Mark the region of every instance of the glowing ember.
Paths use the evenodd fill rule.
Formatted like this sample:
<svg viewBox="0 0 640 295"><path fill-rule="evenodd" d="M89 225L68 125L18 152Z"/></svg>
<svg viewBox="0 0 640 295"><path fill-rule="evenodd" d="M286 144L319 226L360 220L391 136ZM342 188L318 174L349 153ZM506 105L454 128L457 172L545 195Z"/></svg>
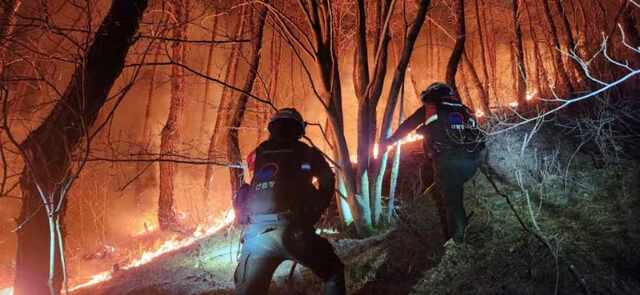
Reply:
<svg viewBox="0 0 640 295"><path fill-rule="evenodd" d="M112 272L110 271L106 271L92 276L87 282L75 286L69 290L70 292L83 288L90 286L109 280L112 276Z"/></svg>
<svg viewBox="0 0 640 295"><path fill-rule="evenodd" d="M375 145L374 143L373 156L376 160L379 154L379 144L376 143Z"/></svg>
<svg viewBox="0 0 640 295"><path fill-rule="evenodd" d="M477 118L481 118L485 116L485 113L483 111L479 110L478 109L475 113L475 115Z"/></svg>
<svg viewBox="0 0 640 295"><path fill-rule="evenodd" d="M421 135L414 132L404 138L399 141L399 143L400 145L418 141L422 140L424 137Z"/></svg>
<svg viewBox="0 0 640 295"><path fill-rule="evenodd" d="M514 108L517 107L518 107L518 103L516 102L513 102L509 103L509 106Z"/></svg>
<svg viewBox="0 0 640 295"><path fill-rule="evenodd" d="M537 91L533 90L535 91L531 91L527 92L526 96L526 100L529 101L533 99L537 94Z"/></svg>
<svg viewBox="0 0 640 295"><path fill-rule="evenodd" d="M201 239L216 233L234 221L235 217L235 214L233 210L228 210L221 219L212 226L203 230L202 228L198 227L191 236L184 239L173 239L166 241L156 249L143 252L141 256L121 268L124 270L134 268L145 264L162 255L191 245ZM108 280L112 278L113 272L111 271L106 271L92 276L90 280L86 282L73 287L69 291L74 291L83 288L91 286ZM0 295L5 295L4 293L0 293ZM13 293L6 293L9 295Z"/></svg>

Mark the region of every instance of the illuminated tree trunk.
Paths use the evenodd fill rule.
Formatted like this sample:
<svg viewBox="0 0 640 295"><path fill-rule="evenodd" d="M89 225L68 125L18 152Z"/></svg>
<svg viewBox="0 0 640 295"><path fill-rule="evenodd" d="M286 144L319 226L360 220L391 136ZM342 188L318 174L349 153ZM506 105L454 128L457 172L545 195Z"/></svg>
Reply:
<svg viewBox="0 0 640 295"><path fill-rule="evenodd" d="M101 108L105 103L112 86L124 67L124 62L132 40L138 29L140 19L148 1L140 0L114 0L110 10L96 33L93 43L86 53L84 62L78 63L71 80L59 101L40 126L33 130L20 145L26 164L20 180L23 200L20 214L18 218L16 270L14 295L58 294L63 284L63 264L61 251L64 247L64 236L61 229L64 219L64 198L74 178L79 171L72 171L71 152L77 147L95 121Z"/></svg>
<svg viewBox="0 0 640 295"><path fill-rule="evenodd" d="M381 213L381 199L374 193L374 189L371 185L375 182L375 168L370 165L371 153L376 131L376 111L387 71L388 47L391 37L385 23L386 17L393 7L391 7L392 1L387 0L379 4L376 20L376 30L378 34L374 40L374 56L375 62L372 74L369 70L369 62L367 46L366 7L364 0L358 0L357 47L354 59L354 85L358 102L358 135L357 158L357 197L369 201L370 225L378 224Z"/></svg>
<svg viewBox="0 0 640 295"><path fill-rule="evenodd" d="M457 94L458 92L455 79L458 70L458 66L464 51L465 41L466 40L465 23L464 0L456 0L455 6L456 32L456 41L455 45L448 62L446 74L446 78L447 84L451 86Z"/></svg>
<svg viewBox="0 0 640 295"><path fill-rule="evenodd" d="M213 130L210 138L207 157L209 161L215 160L221 150L219 142L220 139L219 134L226 134L226 131L222 132L222 128L227 128L229 124L225 121L227 117L226 113L228 110L230 102L229 102L232 90L224 86L222 93L216 112L216 118ZM224 81L231 85L235 85L237 77L238 63L241 43L237 43L232 46L231 52L228 58L228 62ZM213 170L214 165L206 165L205 172L205 176L203 188L203 200L207 200L209 195L212 184ZM244 29L245 21L245 13L246 9L243 7L241 11L241 18L234 35L237 39L241 37Z"/></svg>
<svg viewBox="0 0 640 295"><path fill-rule="evenodd" d="M161 158L169 156L176 153L176 149L180 138L179 128L185 101L185 73L182 67L175 65L171 67L171 97L169 113L164 126L161 132L160 155ZM158 203L158 220L160 229L164 231L172 230L177 231L181 231L176 215L174 205L174 189L176 169L176 164L169 161L162 161L159 163L160 169L160 189ZM173 0L170 4L171 12L175 15L177 23L173 29L172 37L178 40L185 39L187 34L187 23L189 19L189 0ZM179 41L174 41L171 45L171 52L173 63L183 64L186 60L187 49L184 43Z"/></svg>
<svg viewBox="0 0 640 295"><path fill-rule="evenodd" d="M229 163L241 163L242 159L239 145L238 130L242 123L247 105L249 97L246 93L251 93L258 73L260 62L264 25L267 14L267 8L263 5L259 6L258 18L255 24L251 26L251 35L252 45L249 59L250 61L248 72L241 92L238 98L229 120L230 126L227 132L227 155ZM230 177L232 192L235 194L244 181L243 176L243 170L235 168L230 168Z"/></svg>
<svg viewBox="0 0 640 295"><path fill-rule="evenodd" d="M331 125L335 141L336 152L338 156L337 161L341 168L340 176L350 203L355 207L352 211L355 223L360 228L370 226L369 201L356 196L356 173L351 163L347 143L344 132L344 121L342 109L342 99L340 73L338 67L339 63L334 41L333 20L326 14L320 12L332 10L327 1L308 1L308 5L303 7L311 30L311 35L314 45L314 65L317 70L319 81L317 86L320 100L325 104L327 117Z"/></svg>
<svg viewBox="0 0 640 295"><path fill-rule="evenodd" d="M526 88L527 77L525 65L524 52L522 38L522 34L519 17L520 16L519 1L521 0L512 0L512 19L514 26L514 41L513 45L514 59L515 63L513 64L514 70L514 77L516 100L518 104L518 110L525 110L527 102L526 97L527 86Z"/></svg>
<svg viewBox="0 0 640 295"><path fill-rule="evenodd" d="M329 1L308 1L301 7L309 25L313 47L313 60L318 71L318 78L319 82L316 86L319 98L325 107L326 113L333 131L341 180L345 187L346 193L353 208L352 212L356 226L360 234L367 234L373 225L371 210L371 198L359 194L369 188L358 187L363 183L362 179L368 182L369 177L361 177L357 171L367 171L371 166L364 166L370 159L370 149L359 145L373 142L369 138L371 130L375 130L373 123L362 121L358 123L360 130L365 130L365 137L359 137L358 157L366 160L362 166L355 170L351 162L344 132L344 115L342 109L342 98L338 56L336 50L333 27L333 18L325 11L331 11ZM375 57L375 65L373 71L374 79L368 80L366 75L371 74L364 68L368 66L366 51L366 30L363 30L365 17L363 7L365 2L361 0L358 4L358 28L356 62L356 90L360 105L359 114L366 112L365 117L374 118L372 106L376 105L382 90L386 68L382 61L386 61L386 32L381 32L377 39L379 43ZM414 23L410 32L405 39L405 50L409 52L401 61L397 67L392 84L389 99L394 108L399 90L416 38L424 20L430 1L422 0L419 5L417 20L421 17L419 24ZM384 110L393 114L393 108ZM386 122L387 130L390 122ZM376 163L377 167L382 167Z"/></svg>
<svg viewBox="0 0 640 295"><path fill-rule="evenodd" d="M400 168L400 164L402 145L398 144L395 148L394 153L394 157L392 162L392 166L390 174L389 201L387 209L387 224L391 224L394 217L397 186L397 182ZM398 128L404 119L404 83L401 92L400 97L400 101L398 119Z"/></svg>
<svg viewBox="0 0 640 295"><path fill-rule="evenodd" d="M391 126L394 113L398 102L398 98L403 87L406 73L414 47L423 24L426 18L427 11L431 2L423 0L419 4L415 17L403 41L404 43L395 69L387 98L387 103L384 110L382 123L380 129L380 138L388 138L391 134ZM380 158L373 162L375 168L373 169L376 173L376 186L375 197L381 200L381 193L382 182L386 169L388 158L388 152L385 150L380 152Z"/></svg>

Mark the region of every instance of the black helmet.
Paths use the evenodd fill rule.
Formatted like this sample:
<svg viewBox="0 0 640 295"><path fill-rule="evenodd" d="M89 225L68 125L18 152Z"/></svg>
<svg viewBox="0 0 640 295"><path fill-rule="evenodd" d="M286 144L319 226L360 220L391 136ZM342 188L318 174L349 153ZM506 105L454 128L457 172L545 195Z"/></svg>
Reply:
<svg viewBox="0 0 640 295"><path fill-rule="evenodd" d="M427 89L421 92L420 97L422 102L434 101L438 101L445 97L450 97L454 96L454 92L452 88L448 85L444 83L440 82L436 82L431 84Z"/></svg>
<svg viewBox="0 0 640 295"><path fill-rule="evenodd" d="M281 109L273 115L268 125L268 129L271 134L277 137L294 137L297 139L304 135L304 131L306 124L301 115L295 108L284 108Z"/></svg>

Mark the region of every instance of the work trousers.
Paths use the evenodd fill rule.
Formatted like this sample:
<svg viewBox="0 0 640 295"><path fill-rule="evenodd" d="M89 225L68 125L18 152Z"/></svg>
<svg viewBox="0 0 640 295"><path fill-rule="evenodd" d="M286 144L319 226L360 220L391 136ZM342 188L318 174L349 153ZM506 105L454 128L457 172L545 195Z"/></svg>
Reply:
<svg viewBox="0 0 640 295"><path fill-rule="evenodd" d="M316 234L312 228L306 229L298 229L291 226L274 226L248 230L243 239L242 251L234 277L237 295L256 295L267 294L274 271L285 260L293 260L309 268L315 274L322 279L325 285L325 295L339 295L346 294L344 271L344 266L339 258L335 253L332 245L324 238Z"/></svg>
<svg viewBox="0 0 640 295"><path fill-rule="evenodd" d="M463 201L464 195L464 184L473 177L476 172L479 165L478 157L473 153L453 150L438 153L426 158L423 168L423 180L426 185L434 184L434 188L431 191L431 195L435 202L439 213L442 232L446 240L452 238L459 243L464 241L464 232L466 225L466 214Z"/></svg>

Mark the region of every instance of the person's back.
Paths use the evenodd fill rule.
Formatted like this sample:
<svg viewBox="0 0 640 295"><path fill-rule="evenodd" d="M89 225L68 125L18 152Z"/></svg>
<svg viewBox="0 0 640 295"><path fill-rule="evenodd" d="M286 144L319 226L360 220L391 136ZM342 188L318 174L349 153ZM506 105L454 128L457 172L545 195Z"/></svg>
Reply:
<svg viewBox="0 0 640 295"><path fill-rule="evenodd" d="M289 211L294 211L300 207L301 196L313 189L310 158L313 150L305 144L299 141L291 142L280 142L272 140L266 140L255 150L254 176L250 185L251 191L255 198L248 209L255 214L284 212Z"/></svg>
<svg viewBox="0 0 640 295"><path fill-rule="evenodd" d="M274 271L281 262L288 259L295 260L308 267L325 281L327 294L345 294L343 266L340 260L335 254L331 245L327 240L315 234L313 226L327 207L334 192L335 179L333 173L320 152L298 140L304 131L304 123L296 110L285 109L275 115L269 125L270 139L260 144L249 158L248 162L253 174L251 182L245 189L241 201L235 202L241 213L240 221L246 225L242 239L243 245L242 252L235 276L236 294L266 294ZM311 183L314 177L318 179L319 184L318 189Z"/></svg>
<svg viewBox="0 0 640 295"><path fill-rule="evenodd" d="M392 135L381 144L384 147L401 139L414 129L424 136L423 144L425 152L425 160L423 170L423 181L429 186L433 183L436 187L430 192L440 213L442 231L446 239L453 238L455 242L464 242L464 231L467 222L463 202L463 184L474 175L479 163L478 153L484 148L483 135L479 129L471 111L461 103L450 86L438 82L431 85L420 94L423 105L406 120L401 125Z"/></svg>
<svg viewBox="0 0 640 295"><path fill-rule="evenodd" d="M483 135L478 128L477 123L469 108L456 99L443 99L432 103L434 104L435 119L430 122L428 118L419 132L424 136L425 149L431 153L448 152L456 152L462 155L468 154L471 155L483 149L484 145Z"/></svg>

